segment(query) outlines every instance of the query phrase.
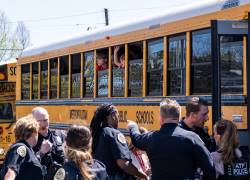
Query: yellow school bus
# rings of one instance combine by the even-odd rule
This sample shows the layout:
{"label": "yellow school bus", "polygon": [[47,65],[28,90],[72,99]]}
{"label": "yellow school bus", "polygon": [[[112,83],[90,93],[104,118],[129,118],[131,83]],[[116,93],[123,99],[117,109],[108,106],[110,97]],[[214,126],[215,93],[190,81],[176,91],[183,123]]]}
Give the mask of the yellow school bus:
{"label": "yellow school bus", "polygon": [[[159,129],[159,102],[165,97],[170,97],[175,99],[184,107],[188,99],[194,96],[202,97],[209,101],[210,119],[207,123],[210,133],[212,133],[212,125],[222,116],[235,122],[241,135],[242,143],[249,144],[249,125],[247,97],[248,92],[247,83],[250,79],[247,74],[248,60],[247,51],[249,51],[248,38],[248,20],[250,9],[250,0],[212,0],[208,3],[202,2],[185,7],[176,8],[171,10],[167,9],[165,13],[155,15],[128,23],[104,27],[103,29],[89,32],[75,38],[25,50],[17,64],[17,92],[16,112],[17,118],[28,115],[35,106],[43,106],[49,111],[51,122],[51,127],[66,129],[72,124],[89,124],[97,105],[104,103],[114,103],[120,111],[120,119],[119,128],[124,129],[127,119],[135,120],[140,125],[152,130]],[[124,57],[124,64],[120,66],[114,61],[115,57],[121,65]],[[185,108],[182,108],[182,116],[185,116]]]}
{"label": "yellow school bus", "polygon": [[16,59],[12,59],[2,62],[0,62],[0,164],[2,164],[6,153],[9,147],[14,141],[14,135],[12,131],[14,122],[15,122],[16,113],[15,109],[16,89]]}

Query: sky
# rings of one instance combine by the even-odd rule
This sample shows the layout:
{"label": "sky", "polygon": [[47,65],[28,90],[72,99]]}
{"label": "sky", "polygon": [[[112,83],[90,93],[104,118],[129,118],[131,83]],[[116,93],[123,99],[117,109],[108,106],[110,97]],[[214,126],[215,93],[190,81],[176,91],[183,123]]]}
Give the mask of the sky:
{"label": "sky", "polygon": [[[202,1],[200,0],[87,0],[14,0],[0,0],[0,11],[4,12],[8,18],[8,21],[13,29],[17,24],[18,21],[23,21],[30,32],[30,39],[31,43],[30,46],[37,46],[47,44],[50,42],[58,41],[75,35],[84,34],[89,27],[90,30],[99,29],[105,26],[104,8],[107,8],[109,12],[109,23],[112,25],[156,14],[162,12],[167,12],[169,9],[187,5]],[[204,1],[212,1],[210,0],[201,0]]]}

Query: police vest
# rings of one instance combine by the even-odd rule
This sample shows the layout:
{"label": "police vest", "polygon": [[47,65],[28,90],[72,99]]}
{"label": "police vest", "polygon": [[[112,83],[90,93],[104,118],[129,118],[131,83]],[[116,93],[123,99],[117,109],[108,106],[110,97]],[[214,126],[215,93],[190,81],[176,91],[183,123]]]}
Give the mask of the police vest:
{"label": "police vest", "polygon": [[250,180],[249,163],[247,159],[239,158],[241,159],[237,159],[234,163],[230,164],[224,164],[224,175],[220,175],[218,179],[219,180]]}

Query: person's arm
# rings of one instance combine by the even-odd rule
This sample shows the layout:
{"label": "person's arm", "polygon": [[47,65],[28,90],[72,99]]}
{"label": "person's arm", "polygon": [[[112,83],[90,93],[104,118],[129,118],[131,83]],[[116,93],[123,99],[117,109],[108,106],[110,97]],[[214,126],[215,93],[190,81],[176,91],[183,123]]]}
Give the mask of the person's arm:
{"label": "person's arm", "polygon": [[119,160],[116,160],[117,165],[126,173],[136,177],[139,177],[143,179],[147,179],[147,175],[142,172],[139,171],[130,161],[122,159],[117,159]]}
{"label": "person's arm", "polygon": [[120,132],[116,130],[110,130],[106,132],[105,133],[105,137],[109,147],[110,147],[113,159],[115,160],[118,167],[126,173],[131,175],[136,176],[143,178],[146,176],[146,175],[138,171],[131,163],[131,153],[128,147],[126,139],[124,135]]}
{"label": "person's arm", "polygon": [[219,175],[224,175],[224,165],[221,159],[221,157],[220,153],[216,152],[212,152],[211,155],[214,165],[214,167],[216,171],[216,177],[217,179]]}
{"label": "person's arm", "polygon": [[203,179],[206,180],[215,180],[216,178],[216,172],[214,168],[212,159],[209,152],[205,146],[203,142],[198,136],[197,134],[197,137],[195,137],[196,135],[195,133],[194,140],[194,155],[196,163],[202,170],[204,175]]}
{"label": "person's arm", "polygon": [[14,171],[15,170],[13,170],[10,168],[8,168],[8,170],[6,174],[5,175],[4,180],[14,180],[15,179],[16,175]]}
{"label": "person's arm", "polygon": [[152,134],[152,132],[150,132],[142,134],[139,131],[138,125],[135,122],[131,121],[128,120],[127,129],[129,130],[132,143],[134,146],[141,150],[147,150],[147,146],[149,145],[149,140]]}
{"label": "person's arm", "polygon": [[117,46],[114,48],[114,64],[119,67],[120,67],[121,64],[118,59],[118,52],[120,48],[121,47]]}
{"label": "person's arm", "polygon": [[4,180],[12,179],[16,179],[15,178],[19,173],[21,165],[24,163],[25,159],[25,157],[27,153],[26,147],[22,145],[17,145],[15,146],[10,148],[5,158],[5,162],[4,162],[6,166],[5,172],[7,173],[3,174]]}

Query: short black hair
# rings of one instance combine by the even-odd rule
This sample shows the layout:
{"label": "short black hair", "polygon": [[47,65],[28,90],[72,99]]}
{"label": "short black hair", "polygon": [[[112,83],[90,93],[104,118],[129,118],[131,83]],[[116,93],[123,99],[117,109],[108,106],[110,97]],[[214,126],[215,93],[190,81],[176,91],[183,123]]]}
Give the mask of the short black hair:
{"label": "short black hair", "polygon": [[207,100],[204,99],[199,97],[193,97],[187,102],[186,109],[186,114],[187,118],[189,116],[191,112],[198,112],[200,111],[200,107],[201,105],[206,106],[208,106],[208,104]]}

